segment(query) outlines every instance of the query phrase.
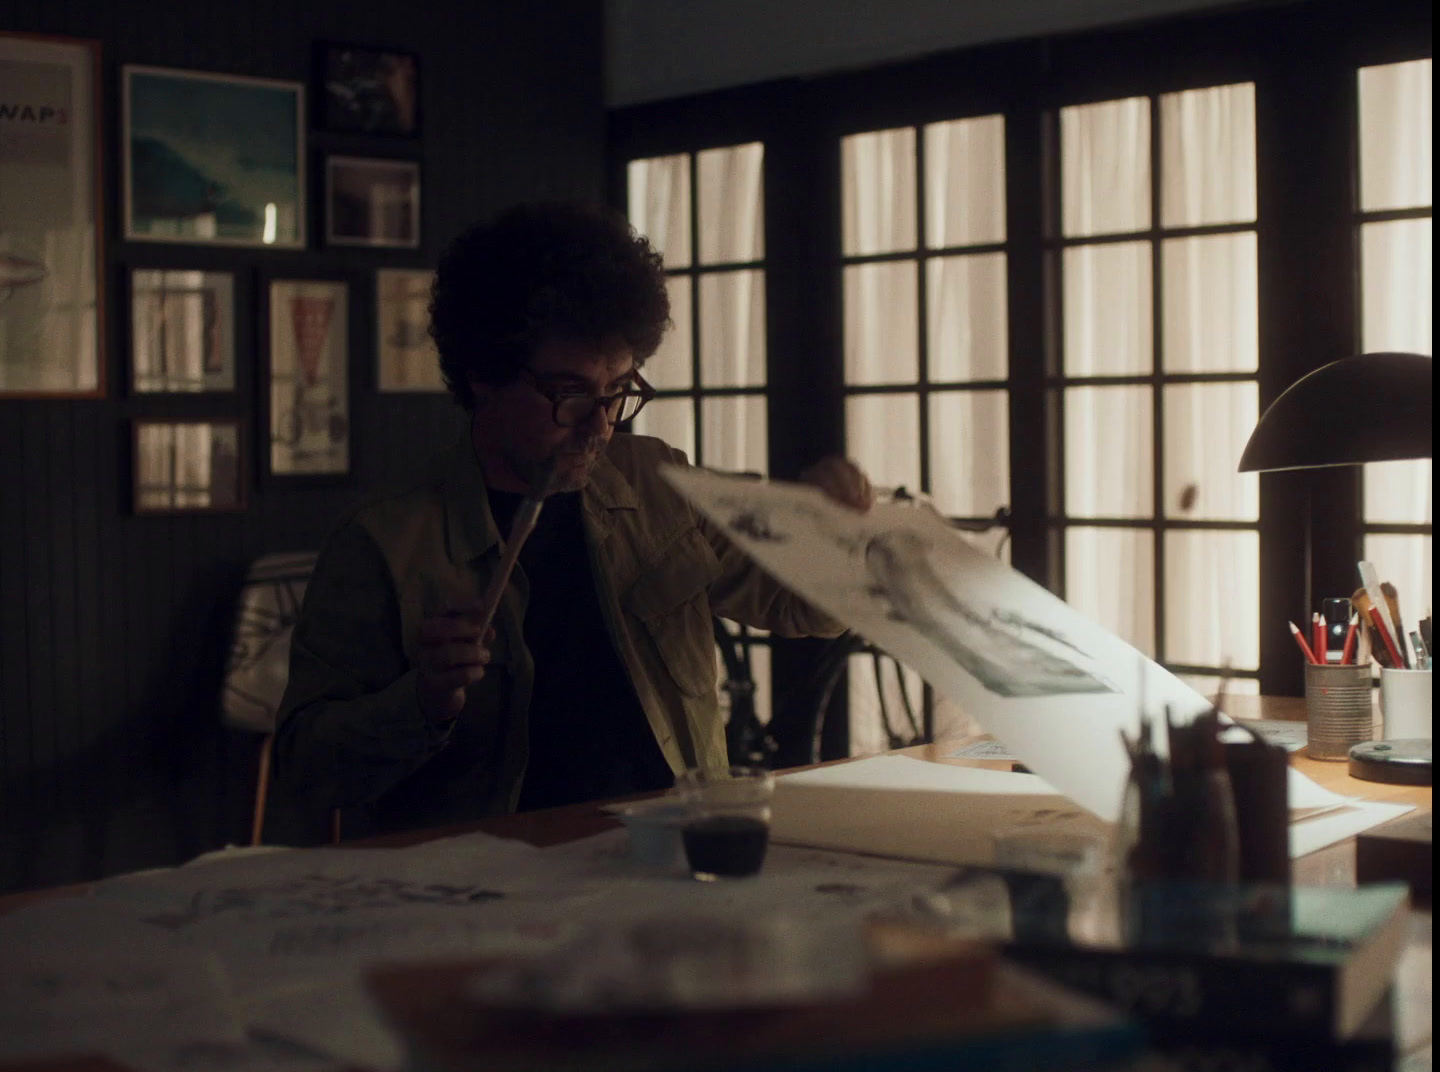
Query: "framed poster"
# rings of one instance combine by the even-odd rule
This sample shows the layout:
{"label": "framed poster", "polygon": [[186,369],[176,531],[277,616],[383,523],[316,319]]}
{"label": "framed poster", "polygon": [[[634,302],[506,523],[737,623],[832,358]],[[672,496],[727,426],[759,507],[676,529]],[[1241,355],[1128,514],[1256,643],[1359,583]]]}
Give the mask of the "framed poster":
{"label": "framed poster", "polygon": [[446,388],[440,369],[438,352],[428,330],[430,298],[434,272],[427,269],[378,269],[376,278],[377,389],[381,392],[444,392]]}
{"label": "framed poster", "polygon": [[304,88],[300,83],[128,65],[123,68],[123,190],[124,236],[131,240],[284,248],[305,248]]}
{"label": "framed poster", "polygon": [[215,512],[242,511],[246,506],[244,457],[240,420],[204,421],[135,421],[134,428],[133,506],[136,514]]}
{"label": "framed poster", "polygon": [[136,393],[169,392],[226,392],[235,389],[234,276],[228,272],[134,269],[131,273],[131,325],[132,391]]}
{"label": "framed poster", "polygon": [[319,123],[326,130],[380,134],[415,135],[419,128],[419,86],[418,57],[408,53],[340,44],[323,43],[317,47],[317,62],[322,90]]}
{"label": "framed poster", "polygon": [[329,156],[326,161],[326,244],[337,245],[406,248],[418,248],[420,241],[420,172],[418,162],[338,156]]}
{"label": "framed poster", "polygon": [[350,414],[348,390],[348,286],[342,282],[323,280],[276,280],[270,281],[268,294],[269,360],[267,389],[268,410],[269,472],[277,476],[337,476],[349,471]]}
{"label": "framed poster", "polygon": [[96,41],[0,33],[0,397],[103,397],[105,390],[101,321],[103,302],[101,183],[99,152],[99,98],[100,46]]}

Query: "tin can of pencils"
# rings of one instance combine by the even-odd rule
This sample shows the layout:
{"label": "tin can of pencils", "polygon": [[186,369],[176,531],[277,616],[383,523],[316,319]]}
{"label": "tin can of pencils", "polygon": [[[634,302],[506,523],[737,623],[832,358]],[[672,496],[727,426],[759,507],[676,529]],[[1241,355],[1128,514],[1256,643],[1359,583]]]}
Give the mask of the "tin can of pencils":
{"label": "tin can of pencils", "polygon": [[1306,664],[1305,683],[1308,729],[1307,753],[1311,758],[1346,761],[1350,746],[1374,739],[1373,690],[1369,665],[1327,665]]}

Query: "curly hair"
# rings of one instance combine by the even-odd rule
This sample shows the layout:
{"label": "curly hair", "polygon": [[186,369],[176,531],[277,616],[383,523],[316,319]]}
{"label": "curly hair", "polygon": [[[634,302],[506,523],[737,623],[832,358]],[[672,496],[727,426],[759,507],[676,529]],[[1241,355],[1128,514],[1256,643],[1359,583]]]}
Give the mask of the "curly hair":
{"label": "curly hair", "polygon": [[541,344],[554,339],[608,347],[620,341],[632,351],[637,367],[657,350],[669,322],[669,304],[661,255],[617,212],[600,206],[554,202],[517,206],[463,232],[441,256],[433,285],[430,308],[430,332],[438,348],[442,373],[452,396],[469,411],[475,402],[470,380],[501,387],[513,381]]}

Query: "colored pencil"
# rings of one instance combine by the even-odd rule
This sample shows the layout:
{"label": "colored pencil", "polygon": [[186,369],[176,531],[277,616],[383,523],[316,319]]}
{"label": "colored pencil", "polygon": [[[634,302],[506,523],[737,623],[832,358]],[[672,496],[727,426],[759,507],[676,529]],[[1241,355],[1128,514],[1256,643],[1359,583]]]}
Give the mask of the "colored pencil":
{"label": "colored pencil", "polygon": [[1297,627],[1293,621],[1289,621],[1287,624],[1304,656],[1308,662],[1314,664],[1316,660],[1314,655],[1306,641],[1304,635],[1301,630]]}

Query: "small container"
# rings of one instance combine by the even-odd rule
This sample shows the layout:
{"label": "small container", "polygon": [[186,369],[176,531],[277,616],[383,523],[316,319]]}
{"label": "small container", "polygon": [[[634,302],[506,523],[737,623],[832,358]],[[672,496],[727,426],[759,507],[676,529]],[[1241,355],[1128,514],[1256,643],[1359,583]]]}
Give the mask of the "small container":
{"label": "small container", "polygon": [[1431,671],[1381,668],[1380,700],[1383,722],[1383,738],[1387,740],[1432,738],[1432,710]]}
{"label": "small container", "polygon": [[761,869],[768,845],[771,800],[774,784],[773,774],[767,769],[736,766],[722,769],[686,770],[676,780],[677,795],[690,808],[681,831],[685,853],[693,878],[706,882],[754,875]]}
{"label": "small container", "polygon": [[1314,759],[1346,761],[1350,746],[1374,739],[1374,716],[1370,666],[1366,664],[1331,666],[1307,664],[1305,668],[1305,691],[1308,723],[1306,753]]}
{"label": "small container", "polygon": [[631,860],[642,867],[679,872],[685,868],[681,828],[690,811],[688,806],[674,797],[662,797],[627,805],[619,810],[618,815],[629,833]]}

